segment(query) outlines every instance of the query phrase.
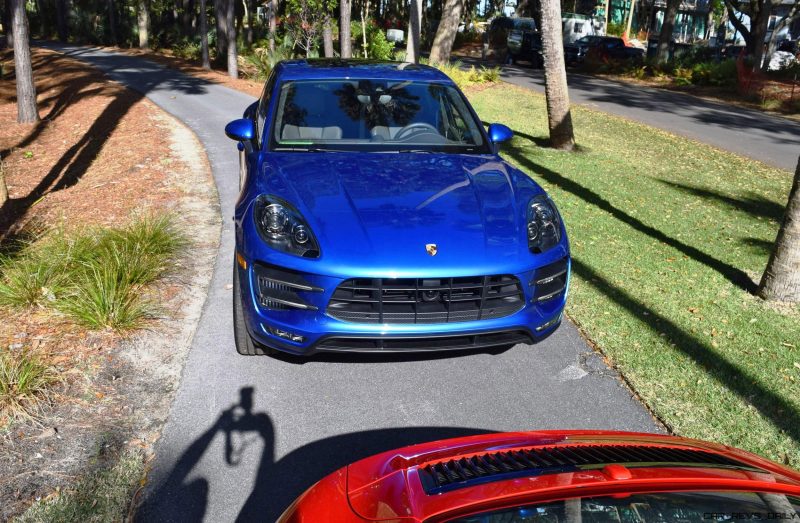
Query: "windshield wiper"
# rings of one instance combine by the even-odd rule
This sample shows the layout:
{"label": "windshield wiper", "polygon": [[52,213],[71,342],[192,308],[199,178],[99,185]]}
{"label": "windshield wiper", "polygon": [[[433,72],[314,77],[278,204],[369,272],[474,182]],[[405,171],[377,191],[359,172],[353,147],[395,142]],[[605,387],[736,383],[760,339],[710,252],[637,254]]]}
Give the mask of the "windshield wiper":
{"label": "windshield wiper", "polygon": [[319,147],[277,147],[273,149],[273,151],[282,152],[294,152],[292,151],[301,152],[353,152],[345,149],[338,149]]}

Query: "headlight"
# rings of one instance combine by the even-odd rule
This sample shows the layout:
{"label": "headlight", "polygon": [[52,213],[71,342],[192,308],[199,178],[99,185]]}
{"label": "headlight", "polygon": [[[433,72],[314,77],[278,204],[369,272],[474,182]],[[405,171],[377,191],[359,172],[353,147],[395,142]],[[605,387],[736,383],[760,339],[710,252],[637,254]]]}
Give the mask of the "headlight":
{"label": "headlight", "polygon": [[277,250],[303,257],[312,258],[318,258],[320,254],[319,245],[309,226],[296,210],[288,203],[278,198],[271,196],[262,195],[257,198],[254,209],[254,218],[256,222],[256,227],[262,239],[269,245]]}
{"label": "headlight", "polygon": [[538,253],[544,252],[558,244],[561,239],[561,226],[560,217],[554,204],[546,195],[542,194],[533,198],[528,206],[527,213],[527,234],[529,247],[531,252]]}

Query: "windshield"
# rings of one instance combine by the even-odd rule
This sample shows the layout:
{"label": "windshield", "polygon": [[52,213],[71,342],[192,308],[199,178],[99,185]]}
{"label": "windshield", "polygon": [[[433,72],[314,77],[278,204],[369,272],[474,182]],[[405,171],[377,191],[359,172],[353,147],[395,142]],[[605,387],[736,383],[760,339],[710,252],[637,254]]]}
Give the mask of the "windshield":
{"label": "windshield", "polygon": [[731,521],[736,519],[757,520],[769,519],[795,521],[800,520],[800,501],[797,497],[774,494],[739,492],[676,492],[672,493],[652,493],[610,497],[577,498],[536,505],[522,506],[453,519],[450,523],[581,523],[592,522],[645,523]]}
{"label": "windshield", "polygon": [[271,150],[316,150],[401,151],[480,153],[488,152],[482,132],[461,94],[451,86],[426,82],[375,80],[315,80],[286,82],[281,85],[272,131]]}

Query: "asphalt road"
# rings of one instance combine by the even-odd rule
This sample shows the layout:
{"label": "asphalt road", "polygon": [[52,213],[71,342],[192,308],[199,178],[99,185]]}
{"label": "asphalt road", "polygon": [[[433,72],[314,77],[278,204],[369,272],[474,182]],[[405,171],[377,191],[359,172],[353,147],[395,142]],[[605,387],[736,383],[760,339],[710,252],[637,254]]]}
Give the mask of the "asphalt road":
{"label": "asphalt road", "polygon": [[[682,93],[660,89],[645,88],[573,73],[568,75],[570,101],[634,120],[703,142],[719,148],[737,153],[783,169],[794,171],[800,154],[800,122],[752,110],[706,100]],[[501,79],[511,83],[544,93],[544,78],[543,71],[519,65],[505,65],[502,70]]]}
{"label": "asphalt road", "polygon": [[405,444],[490,431],[568,428],[581,428],[659,431],[654,421],[568,322],[544,342],[531,346],[520,345],[501,353],[476,353],[421,357],[322,357],[304,363],[264,357],[241,357],[234,350],[231,312],[231,283],[233,248],[232,212],[237,193],[237,156],[235,144],[223,135],[224,124],[239,116],[252,99],[247,95],[166,69],[141,59],[89,49],[49,45],[105,70],[114,79],[138,91],[187,124],[205,145],[219,191],[223,222],[220,250],[202,317],[192,345],[169,420],[161,437],[138,519],[142,521],[273,521],[296,496],[325,474],[356,459]]}

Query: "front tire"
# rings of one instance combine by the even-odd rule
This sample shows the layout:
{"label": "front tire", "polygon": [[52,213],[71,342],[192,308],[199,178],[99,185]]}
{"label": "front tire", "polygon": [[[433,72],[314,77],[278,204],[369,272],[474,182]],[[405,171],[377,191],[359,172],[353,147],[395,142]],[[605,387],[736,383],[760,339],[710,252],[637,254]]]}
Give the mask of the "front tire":
{"label": "front tire", "polygon": [[247,330],[243,312],[243,305],[241,287],[239,274],[239,270],[234,260],[233,271],[233,315],[234,339],[237,352],[242,355],[252,356],[257,355],[273,355],[276,353],[275,349],[265,347],[255,342]]}

